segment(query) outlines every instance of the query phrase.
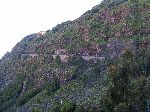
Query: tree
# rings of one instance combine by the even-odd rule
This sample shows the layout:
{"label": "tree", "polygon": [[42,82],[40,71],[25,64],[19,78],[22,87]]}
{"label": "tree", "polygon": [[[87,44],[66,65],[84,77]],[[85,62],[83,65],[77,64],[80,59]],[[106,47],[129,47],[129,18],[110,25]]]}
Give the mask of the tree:
{"label": "tree", "polygon": [[60,83],[58,79],[55,75],[53,75],[53,79],[50,83],[49,81],[47,85],[46,84],[46,88],[48,95],[49,95],[54,92],[58,90],[60,87]]}
{"label": "tree", "polygon": [[132,73],[131,71],[132,67],[131,61],[132,63],[133,56],[131,52],[129,51],[125,51],[119,59],[117,64],[113,65],[110,65],[108,72],[109,84],[109,88],[105,96],[105,97],[102,102],[104,103],[102,103],[104,106],[104,110],[110,111],[111,110],[112,112],[114,111],[118,111],[118,109],[123,108],[128,111],[130,111],[129,105],[131,104],[128,102],[130,94],[130,89],[131,91],[130,85],[131,81],[130,78]]}
{"label": "tree", "polygon": [[110,74],[110,78],[112,85],[110,92],[112,100],[117,106],[120,102],[124,102],[127,101],[128,96],[129,92],[129,85],[130,81],[129,76],[130,75],[128,71],[128,67],[127,67],[121,66],[123,67],[116,67],[113,69],[120,69],[118,70],[113,70],[112,68],[112,71],[114,71],[114,74]]}
{"label": "tree", "polygon": [[56,64],[59,65],[61,64],[61,60],[59,55],[57,55],[55,61]]}

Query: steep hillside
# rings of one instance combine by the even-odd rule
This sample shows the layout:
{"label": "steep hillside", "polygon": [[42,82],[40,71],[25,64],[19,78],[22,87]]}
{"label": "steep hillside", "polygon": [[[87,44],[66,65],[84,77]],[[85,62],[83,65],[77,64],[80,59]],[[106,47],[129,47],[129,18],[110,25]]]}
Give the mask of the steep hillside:
{"label": "steep hillside", "polygon": [[68,21],[57,25],[50,30],[40,32],[26,36],[12,49],[12,51],[5,54],[0,61],[0,111],[13,112],[37,112],[41,111],[60,112],[100,112],[145,112],[148,108],[148,103],[145,101],[149,101],[150,97],[150,83],[149,85],[150,77],[150,49],[149,51],[150,43],[150,0],[103,0],[100,4],[94,7],[90,10],[86,12],[74,21]]}

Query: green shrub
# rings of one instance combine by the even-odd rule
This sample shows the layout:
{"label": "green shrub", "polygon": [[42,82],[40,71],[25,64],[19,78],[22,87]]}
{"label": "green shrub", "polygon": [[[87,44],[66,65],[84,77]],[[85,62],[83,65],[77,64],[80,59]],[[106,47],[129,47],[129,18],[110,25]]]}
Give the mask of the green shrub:
{"label": "green shrub", "polygon": [[61,112],[74,112],[76,108],[76,104],[73,102],[72,102],[66,101],[68,102],[63,102],[63,104],[61,108]]}
{"label": "green shrub", "polygon": [[0,111],[3,110],[5,110],[9,108],[14,105],[15,100],[16,100],[21,93],[22,89],[22,79],[18,79],[20,78],[16,79],[17,80],[13,82],[4,89],[5,90],[1,92],[0,95]]}
{"label": "green shrub", "polygon": [[78,105],[75,110],[74,112],[86,112],[86,111],[84,107],[80,105],[81,106]]}
{"label": "green shrub", "polygon": [[42,112],[40,110],[33,108],[31,112]]}
{"label": "green shrub", "polygon": [[56,91],[60,88],[60,83],[56,76],[54,76],[52,81],[47,83],[46,86],[46,90],[48,95],[52,95],[50,94]]}
{"label": "green shrub", "polygon": [[119,5],[129,0],[111,0],[113,1],[109,3],[108,6],[110,7],[114,7]]}
{"label": "green shrub", "polygon": [[21,96],[17,98],[16,103],[17,106],[19,106],[23,105],[31,99],[40,92],[41,92],[41,89],[32,89],[34,90],[30,90],[26,92],[26,93]]}
{"label": "green shrub", "polygon": [[59,55],[57,55],[55,61],[56,64],[59,65],[61,64],[61,60]]}
{"label": "green shrub", "polygon": [[5,102],[1,105],[0,106],[0,112],[6,110],[10,109],[14,104],[14,100],[10,100],[6,102]]}
{"label": "green shrub", "polygon": [[52,108],[50,112],[61,112],[61,106],[59,102],[55,102],[55,104],[54,102]]}
{"label": "green shrub", "polygon": [[84,61],[82,57],[77,55],[70,57],[69,61],[67,62],[71,65],[75,65],[82,66],[84,63]]}
{"label": "green shrub", "polygon": [[127,104],[127,103],[122,102],[124,103],[119,103],[115,109],[114,108],[114,112],[127,112],[131,111],[128,105]]}

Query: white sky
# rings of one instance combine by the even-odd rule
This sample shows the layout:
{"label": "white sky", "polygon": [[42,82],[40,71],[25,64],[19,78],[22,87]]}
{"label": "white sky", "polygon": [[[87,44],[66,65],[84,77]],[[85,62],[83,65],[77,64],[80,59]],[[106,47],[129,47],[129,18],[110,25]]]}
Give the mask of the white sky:
{"label": "white sky", "polygon": [[88,10],[89,10],[94,6],[100,3],[103,0],[0,0],[0,59],[7,51],[11,51],[12,47],[14,47],[16,43],[20,41],[21,39],[27,35],[41,31],[44,31],[50,29],[59,23],[64,22],[68,20],[73,20],[77,18],[82,14]]}

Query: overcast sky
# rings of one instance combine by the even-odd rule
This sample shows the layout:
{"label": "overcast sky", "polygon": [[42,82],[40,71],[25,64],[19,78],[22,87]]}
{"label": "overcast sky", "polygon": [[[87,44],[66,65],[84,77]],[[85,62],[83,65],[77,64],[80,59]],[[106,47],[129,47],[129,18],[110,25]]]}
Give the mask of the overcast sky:
{"label": "overcast sky", "polygon": [[0,0],[0,57],[2,57],[7,51],[11,51],[12,47],[24,37],[29,34],[47,30],[50,29],[59,23],[64,22],[68,20],[73,20],[77,18],[82,14],[88,10],[89,10],[94,6],[100,3],[103,0]]}

